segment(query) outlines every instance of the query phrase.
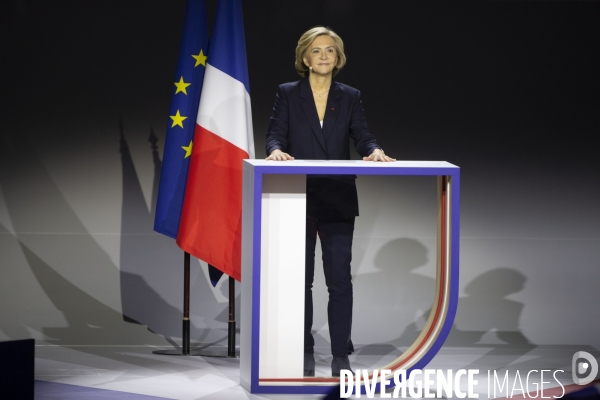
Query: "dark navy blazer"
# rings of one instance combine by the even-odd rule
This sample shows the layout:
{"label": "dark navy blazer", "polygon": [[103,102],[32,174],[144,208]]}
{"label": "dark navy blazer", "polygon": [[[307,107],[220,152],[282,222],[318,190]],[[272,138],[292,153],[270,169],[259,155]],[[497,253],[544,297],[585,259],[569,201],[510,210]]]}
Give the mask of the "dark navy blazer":
{"label": "dark navy blazer", "polygon": [[[277,94],[266,138],[266,152],[269,156],[273,150],[278,149],[289,154],[297,159],[316,160],[350,160],[349,142],[351,137],[359,155],[367,156],[380,147],[368,129],[359,91],[349,86],[333,81],[330,87],[323,124],[321,128],[315,103],[308,79],[304,78],[299,81],[280,85]],[[358,216],[358,202],[354,175],[309,175],[307,181],[307,214],[318,218]]]}

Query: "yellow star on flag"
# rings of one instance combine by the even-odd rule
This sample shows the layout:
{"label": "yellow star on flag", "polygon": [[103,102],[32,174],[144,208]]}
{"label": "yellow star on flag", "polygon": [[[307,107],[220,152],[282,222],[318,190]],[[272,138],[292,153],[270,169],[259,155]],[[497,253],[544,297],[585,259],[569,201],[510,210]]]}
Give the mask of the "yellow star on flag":
{"label": "yellow star on flag", "polygon": [[206,62],[207,56],[204,55],[202,49],[201,49],[199,54],[197,55],[192,55],[193,58],[196,59],[196,62],[194,67],[196,67],[200,65],[206,66]]}
{"label": "yellow star on flag", "polygon": [[182,122],[188,117],[182,116],[181,117],[180,112],[178,109],[177,112],[175,116],[170,116],[170,117],[173,121],[172,128],[176,126],[177,125],[183,128],[183,124]]}
{"label": "yellow star on flag", "polygon": [[191,140],[189,146],[181,146],[185,151],[184,159],[190,156],[192,152],[192,142]]}
{"label": "yellow star on flag", "polygon": [[176,87],[177,88],[175,94],[176,94],[182,91],[186,96],[187,94],[186,88],[192,84],[184,82],[183,77],[180,77],[180,81],[179,82],[175,82],[174,84]]}

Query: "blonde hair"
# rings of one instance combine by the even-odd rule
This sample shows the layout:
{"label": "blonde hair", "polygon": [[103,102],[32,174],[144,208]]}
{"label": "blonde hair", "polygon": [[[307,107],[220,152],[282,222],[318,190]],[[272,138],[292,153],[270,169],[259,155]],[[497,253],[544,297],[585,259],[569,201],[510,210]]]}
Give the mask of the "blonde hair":
{"label": "blonde hair", "polygon": [[295,69],[302,77],[308,77],[310,73],[309,67],[305,65],[303,60],[310,46],[317,37],[324,35],[330,36],[333,40],[337,55],[337,62],[331,74],[334,76],[343,68],[346,63],[346,57],[344,53],[344,45],[342,39],[332,30],[327,27],[318,26],[307,30],[300,38],[296,50]]}

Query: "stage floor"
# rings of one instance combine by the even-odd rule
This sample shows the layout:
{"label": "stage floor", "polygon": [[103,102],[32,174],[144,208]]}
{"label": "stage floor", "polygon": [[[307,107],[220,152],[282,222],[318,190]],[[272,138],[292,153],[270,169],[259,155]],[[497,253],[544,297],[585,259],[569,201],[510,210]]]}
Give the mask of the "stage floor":
{"label": "stage floor", "polygon": [[[158,355],[151,352],[158,348],[150,346],[59,346],[37,345],[35,370],[36,388],[36,399],[80,399],[93,400],[100,399],[139,400],[156,398],[190,400],[195,399],[220,400],[243,399],[316,399],[324,397],[320,395],[253,395],[246,392],[239,383],[239,359],[233,358]],[[580,346],[540,346],[528,345],[519,347],[478,345],[471,347],[443,347],[426,369],[479,369],[479,380],[476,390],[480,398],[508,397],[508,392],[492,394],[488,397],[487,371],[495,371],[504,378],[505,371],[509,371],[509,381],[511,388],[518,371],[524,384],[527,373],[532,370],[564,370],[556,375],[564,386],[572,384],[570,359],[574,353],[581,350],[596,352]],[[350,356],[353,369],[371,368],[376,365],[382,366],[396,358],[398,351],[388,346],[357,346],[357,352]],[[329,364],[331,359],[327,354],[327,349],[316,349],[317,376],[330,374]],[[529,379],[528,392],[535,389],[534,383],[541,383],[540,374],[532,373]],[[559,387],[550,373],[544,376],[545,388]],[[212,350],[225,352],[225,348],[210,348]],[[547,397],[552,392],[544,392]],[[522,394],[518,390],[515,395]]]}

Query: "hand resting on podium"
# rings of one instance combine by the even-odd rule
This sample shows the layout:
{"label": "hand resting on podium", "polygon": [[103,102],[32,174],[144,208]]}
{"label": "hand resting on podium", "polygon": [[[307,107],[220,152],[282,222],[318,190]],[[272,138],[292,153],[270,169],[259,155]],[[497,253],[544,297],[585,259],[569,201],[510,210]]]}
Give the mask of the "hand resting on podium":
{"label": "hand resting on podium", "polygon": [[363,157],[363,161],[386,162],[394,162],[397,160],[386,155],[385,154],[383,150],[378,148],[373,151],[368,157]]}
{"label": "hand resting on podium", "polygon": [[270,156],[266,158],[266,160],[279,161],[295,160],[294,159],[294,157],[289,155],[288,153],[283,152],[278,149],[276,149],[271,152]]}

